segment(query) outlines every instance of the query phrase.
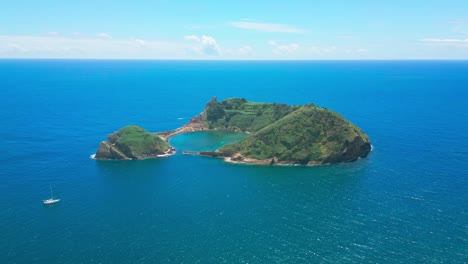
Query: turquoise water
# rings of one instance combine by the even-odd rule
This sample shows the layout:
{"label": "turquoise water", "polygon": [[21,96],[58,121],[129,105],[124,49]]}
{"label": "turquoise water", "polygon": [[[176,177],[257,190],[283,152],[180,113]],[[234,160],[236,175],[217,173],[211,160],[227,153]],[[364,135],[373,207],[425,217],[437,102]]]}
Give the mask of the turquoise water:
{"label": "turquoise water", "polygon": [[[240,62],[9,60],[0,60],[0,142],[3,150],[0,154],[0,263],[244,263],[466,263],[468,258],[467,227],[468,115],[466,109],[468,94],[468,62],[433,61],[311,62]],[[151,131],[165,131],[179,127],[200,112],[214,94],[219,98],[244,97],[250,100],[294,104],[314,103],[338,111],[370,135],[374,149],[368,158],[353,163],[318,167],[265,167],[228,164],[218,159],[178,154],[170,158],[138,161],[96,161],[89,158],[106,135],[128,124],[137,124]],[[180,150],[201,148],[200,140],[210,140],[201,134],[186,134],[171,139]],[[48,198],[50,183],[62,201],[54,206],[44,207],[41,200]],[[224,138],[212,137],[211,146],[218,146]]]}
{"label": "turquoise water", "polygon": [[239,141],[249,136],[248,134],[242,133],[238,133],[223,131],[208,131],[206,132],[196,132],[179,134],[170,138],[169,143],[180,152],[187,151],[213,151],[221,147],[226,144],[228,144]]}

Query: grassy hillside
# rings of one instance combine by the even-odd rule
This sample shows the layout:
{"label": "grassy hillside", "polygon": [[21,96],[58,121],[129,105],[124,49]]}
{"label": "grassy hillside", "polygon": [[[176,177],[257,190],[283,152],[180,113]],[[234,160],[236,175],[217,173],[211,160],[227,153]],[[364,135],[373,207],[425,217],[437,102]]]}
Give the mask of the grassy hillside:
{"label": "grassy hillside", "polygon": [[150,133],[142,128],[134,125],[125,127],[114,133],[108,136],[108,141],[101,143],[95,158],[102,159],[140,159],[153,156],[164,153],[170,146],[158,136]]}
{"label": "grassy hillside", "polygon": [[208,103],[202,116],[203,121],[205,121],[209,129],[224,129],[247,132],[255,132],[271,124],[299,108],[301,106],[289,106],[285,104],[248,102],[244,99],[235,98],[227,99],[221,102],[216,101],[216,97]]}
{"label": "grassy hillside", "polygon": [[340,115],[332,111],[311,105],[298,108],[293,112],[266,126],[259,130],[250,137],[239,142],[224,146],[217,151],[223,153],[229,156],[240,152],[243,156],[256,159],[270,159],[275,157],[280,161],[297,162],[295,163],[306,164],[310,162],[323,163],[329,163],[349,161],[354,160],[359,157],[367,155],[370,149],[369,138],[357,127],[346,120]]}

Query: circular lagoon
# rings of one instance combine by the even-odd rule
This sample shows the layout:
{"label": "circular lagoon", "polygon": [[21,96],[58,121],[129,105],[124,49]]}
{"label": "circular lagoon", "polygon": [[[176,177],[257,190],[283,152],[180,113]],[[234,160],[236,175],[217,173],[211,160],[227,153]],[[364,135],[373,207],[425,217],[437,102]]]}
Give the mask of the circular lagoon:
{"label": "circular lagoon", "polygon": [[183,151],[213,151],[220,148],[224,145],[236,142],[241,140],[249,136],[248,134],[244,133],[225,131],[201,131],[199,132],[195,132],[179,134],[171,137],[169,141],[170,145],[177,149],[180,153]]}

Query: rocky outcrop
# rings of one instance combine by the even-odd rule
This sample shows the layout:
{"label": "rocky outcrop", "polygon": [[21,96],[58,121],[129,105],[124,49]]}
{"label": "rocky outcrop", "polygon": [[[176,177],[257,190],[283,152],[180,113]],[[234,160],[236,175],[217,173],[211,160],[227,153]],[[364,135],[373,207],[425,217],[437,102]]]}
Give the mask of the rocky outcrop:
{"label": "rocky outcrop", "polygon": [[234,154],[234,155],[230,157],[230,160],[239,162],[244,160],[244,157],[239,153],[238,153]]}
{"label": "rocky outcrop", "polygon": [[167,144],[167,143],[158,136],[150,133],[138,126],[127,126],[109,135],[108,140],[101,142],[94,159],[107,160],[131,160],[161,157],[167,157],[176,151]]}
{"label": "rocky outcrop", "polygon": [[368,155],[371,150],[371,145],[369,141],[362,138],[364,137],[356,136],[352,142],[347,141],[344,145],[344,148],[342,152],[335,155],[330,155],[324,159],[323,163],[329,163],[350,162],[354,161],[360,158],[364,158]]}
{"label": "rocky outcrop", "polygon": [[131,158],[122,153],[115,145],[107,141],[102,141],[96,153],[95,158],[98,159],[119,160],[130,160]]}

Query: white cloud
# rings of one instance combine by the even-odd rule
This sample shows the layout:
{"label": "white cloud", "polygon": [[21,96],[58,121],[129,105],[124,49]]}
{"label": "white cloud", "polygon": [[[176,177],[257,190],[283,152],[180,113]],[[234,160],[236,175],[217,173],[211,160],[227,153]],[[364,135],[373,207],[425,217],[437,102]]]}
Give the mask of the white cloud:
{"label": "white cloud", "polygon": [[223,52],[225,55],[239,57],[246,57],[253,56],[255,53],[254,49],[251,46],[247,45],[240,48],[234,49],[227,49]]}
{"label": "white cloud", "polygon": [[451,30],[453,33],[457,34],[468,35],[468,27],[466,25],[460,24],[459,25],[455,25]]}
{"label": "white cloud", "polygon": [[245,58],[254,56],[254,51],[252,47],[248,45],[226,49],[222,49],[218,44],[215,38],[206,35],[200,36],[184,36],[189,42],[183,41],[165,41],[135,38],[118,39],[118,38],[87,37],[75,34],[69,36],[63,35],[0,35],[0,58],[69,58],[92,59],[96,58],[101,59],[192,59]]}
{"label": "white cloud", "polygon": [[418,40],[425,46],[433,49],[432,53],[442,56],[438,54],[452,54],[449,56],[453,56],[458,59],[464,57],[466,58],[466,54],[458,53],[462,50],[468,51],[468,38],[425,38],[427,39],[422,39]]}
{"label": "white cloud", "polygon": [[366,57],[369,52],[369,50],[364,48],[360,48],[354,49],[350,48],[352,49],[346,49],[344,50],[345,54],[346,54],[351,57],[357,58],[361,58]]}
{"label": "white cloud", "polygon": [[193,35],[189,35],[184,37],[184,39],[194,42],[195,42],[191,49],[194,52],[200,55],[219,55],[221,54],[221,50],[215,39],[213,37],[204,35],[200,38],[197,36]]}
{"label": "white cloud", "polygon": [[146,46],[147,45],[147,41],[146,41],[142,39],[134,39],[134,40],[138,45],[142,46]]}
{"label": "white cloud", "polygon": [[212,56],[214,55],[222,57],[223,56],[244,58],[245,57],[250,57],[254,55],[254,50],[251,46],[247,45],[243,46],[239,48],[221,48],[214,37],[203,35],[199,37],[195,35],[188,35],[183,37],[185,38],[183,39],[193,42],[193,43],[190,49],[191,52],[197,55],[207,55]]}
{"label": "white cloud", "polygon": [[340,35],[336,36],[337,38],[342,39],[354,39],[358,38],[358,36],[353,34],[342,34],[344,35]]}
{"label": "white cloud", "polygon": [[106,33],[99,33],[95,36],[97,37],[105,39],[109,39],[112,38],[111,35],[110,35]]}
{"label": "white cloud", "polygon": [[216,41],[213,37],[207,36],[202,36],[201,43],[203,45],[205,54],[210,54],[217,55],[220,53],[220,49]]}
{"label": "white cloud", "polygon": [[278,55],[291,55],[295,53],[299,50],[300,46],[299,44],[295,43],[283,44],[279,44],[275,41],[270,41],[267,43],[271,46],[273,46],[273,51],[272,49],[273,54]]}
{"label": "white cloud", "polygon": [[427,39],[423,39],[419,40],[422,42],[437,43],[468,43],[468,38],[464,39],[459,39],[441,38],[425,38]]}
{"label": "white cloud", "polygon": [[82,37],[72,36],[68,37],[60,36],[0,35],[0,58],[104,58],[123,59],[127,58],[138,59],[169,59],[186,58],[186,50],[190,45],[180,42],[170,42],[154,40],[132,39],[105,39],[97,37]]}
{"label": "white cloud", "polygon": [[306,53],[309,55],[318,56],[327,56],[337,51],[337,47],[335,46],[328,46],[324,47],[316,46],[312,46],[308,48]]}
{"label": "white cloud", "polygon": [[251,22],[245,21],[235,21],[237,22],[232,22],[229,24],[233,27],[249,30],[252,30],[264,32],[289,33],[305,33],[305,31],[304,30],[291,25],[282,24],[266,23]]}
{"label": "white cloud", "polygon": [[[270,41],[259,50],[255,49],[250,45],[231,46],[225,47],[220,46],[214,37],[205,35],[198,36],[192,35],[186,36],[179,41],[165,41],[137,38],[106,38],[78,36],[61,34],[56,36],[45,35],[29,35],[0,35],[0,58],[56,58],[105,59],[299,59],[365,58],[369,58],[372,54],[363,47],[343,48],[339,49],[335,46],[311,46],[306,43],[275,41]],[[467,47],[466,41],[457,44],[461,46]],[[457,58],[465,55],[458,53]],[[424,45],[430,47],[436,44]],[[456,49],[463,51],[468,49]]]}
{"label": "white cloud", "polygon": [[464,18],[460,19],[455,19],[449,20],[449,23],[452,24],[468,24],[468,19],[463,19]]}
{"label": "white cloud", "polygon": [[196,42],[200,42],[200,38],[198,36],[192,35],[188,35],[184,37],[184,39],[189,40],[195,41]]}

